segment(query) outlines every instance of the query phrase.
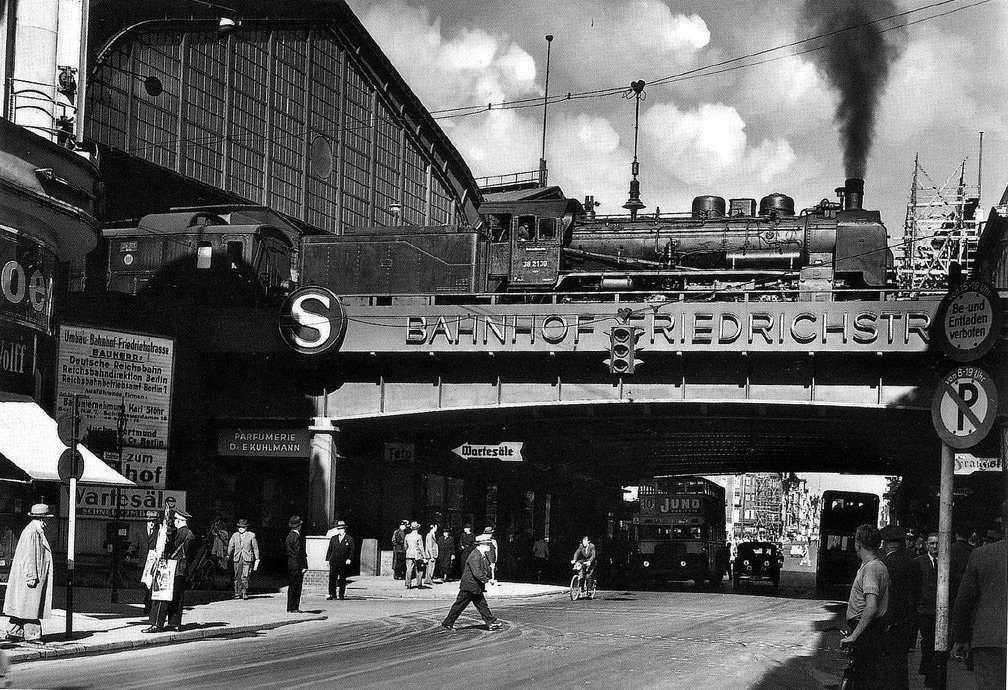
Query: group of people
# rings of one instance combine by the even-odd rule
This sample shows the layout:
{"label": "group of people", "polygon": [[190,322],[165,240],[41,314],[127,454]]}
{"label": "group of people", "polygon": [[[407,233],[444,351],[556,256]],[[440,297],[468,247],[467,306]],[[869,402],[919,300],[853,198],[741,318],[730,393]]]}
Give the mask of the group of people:
{"label": "group of people", "polygon": [[[435,523],[423,534],[420,530],[420,524],[416,521],[402,520],[398,529],[394,531],[391,539],[393,556],[393,578],[405,581],[405,587],[411,590],[415,578],[417,587],[421,589],[452,580],[457,559],[462,564],[460,575],[464,574],[466,561],[474,550],[480,537],[485,537],[488,544],[488,564],[491,581],[496,581],[498,546],[491,527],[486,527],[481,535],[474,535],[471,523],[465,525],[457,541],[447,528],[442,529]],[[456,558],[456,549],[461,553]]]}
{"label": "group of people", "polygon": [[[856,688],[909,688],[908,655],[920,637],[921,661],[918,670],[928,688],[943,688],[945,667],[935,648],[939,534],[930,532],[925,541],[925,554],[916,554],[914,536],[891,524],[880,531],[872,525],[860,525],[854,536],[855,550],[862,562],[852,586],[846,614],[848,633],[841,642],[852,650]],[[1003,539],[976,546],[969,543],[968,530],[958,525],[950,556],[949,589],[950,620],[947,639],[954,644],[951,656],[969,664],[980,690],[1005,687],[1007,628],[1004,613],[1008,605],[1008,550]],[[1008,500],[1002,506],[1003,518],[1008,522]]]}

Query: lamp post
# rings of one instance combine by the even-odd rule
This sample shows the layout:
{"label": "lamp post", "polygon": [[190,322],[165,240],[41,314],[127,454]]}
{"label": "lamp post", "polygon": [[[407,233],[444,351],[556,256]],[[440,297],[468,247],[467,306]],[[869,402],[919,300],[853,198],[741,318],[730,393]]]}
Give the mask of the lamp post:
{"label": "lamp post", "polygon": [[631,82],[630,89],[624,94],[624,98],[633,98],[635,102],[634,156],[632,164],[632,178],[630,182],[630,188],[628,201],[622,207],[630,211],[631,220],[636,220],[638,211],[646,207],[640,198],[640,183],[638,179],[639,171],[639,164],[637,156],[638,150],[639,114],[640,100],[647,98],[644,90],[646,83],[642,80]]}
{"label": "lamp post", "polygon": [[[118,484],[114,489],[113,531],[112,552],[112,563],[111,594],[110,599],[111,603],[118,603],[119,561],[120,535],[119,535],[121,515],[120,490]],[[126,410],[123,396],[117,418],[117,445],[118,455],[117,470],[121,475],[123,468],[123,455],[124,437],[126,425]]]}

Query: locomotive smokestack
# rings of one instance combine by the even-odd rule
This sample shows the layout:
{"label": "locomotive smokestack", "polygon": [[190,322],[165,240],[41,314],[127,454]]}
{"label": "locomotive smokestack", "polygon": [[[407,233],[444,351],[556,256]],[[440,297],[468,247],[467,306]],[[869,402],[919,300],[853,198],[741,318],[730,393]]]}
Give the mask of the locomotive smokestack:
{"label": "locomotive smokestack", "polygon": [[845,180],[844,205],[844,210],[862,210],[863,206],[864,186],[864,180],[860,178],[849,178]]}

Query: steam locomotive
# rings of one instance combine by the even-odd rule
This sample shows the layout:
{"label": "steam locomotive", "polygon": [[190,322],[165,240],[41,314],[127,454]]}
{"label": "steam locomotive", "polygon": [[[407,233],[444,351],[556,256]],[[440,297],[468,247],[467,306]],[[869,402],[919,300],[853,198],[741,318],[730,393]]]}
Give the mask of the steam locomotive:
{"label": "steam locomotive", "polygon": [[757,200],[696,196],[690,213],[610,217],[595,216],[595,202],[560,198],[485,201],[480,207],[481,221],[476,227],[441,226],[437,227],[391,226],[347,230],[344,235],[283,233],[266,219],[243,213],[181,211],[144,217],[136,228],[109,229],[109,289],[136,293],[164,268],[165,259],[181,260],[188,252],[194,268],[216,266],[240,271],[247,281],[261,282],[264,293],[277,294],[297,285],[323,285],[341,295],[460,295],[477,293],[608,292],[621,291],[707,293],[717,290],[746,289],[779,290],[784,299],[832,299],[836,289],[875,290],[891,285],[893,260],[879,212],[862,209],[864,180],[848,178],[836,202],[825,200],[796,214],[793,199],[777,192]]}
{"label": "steam locomotive", "polygon": [[826,299],[837,287],[858,290],[883,288],[892,282],[893,259],[879,212],[862,209],[864,180],[851,178],[838,190],[839,202],[823,201],[796,214],[792,198],[776,192],[757,200],[696,196],[690,214],[656,214],[644,217],[596,217],[591,196],[583,204],[568,198],[485,202],[479,207],[483,225],[477,228],[374,228],[342,235],[305,236],[301,241],[301,283],[322,284],[343,295],[464,292],[711,291],[721,289],[776,289],[808,299]]}

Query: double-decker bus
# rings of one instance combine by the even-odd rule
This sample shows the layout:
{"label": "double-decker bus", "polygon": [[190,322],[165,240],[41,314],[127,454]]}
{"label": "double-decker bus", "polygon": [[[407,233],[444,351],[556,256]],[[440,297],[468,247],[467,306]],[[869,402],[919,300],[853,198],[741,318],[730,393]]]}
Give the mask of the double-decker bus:
{"label": "double-decker bus", "polygon": [[868,493],[828,490],[823,493],[821,502],[820,531],[816,572],[816,589],[821,596],[833,589],[852,586],[861,562],[854,549],[854,535],[859,525],[866,524],[878,526],[879,495]]}
{"label": "double-decker bus", "polygon": [[639,510],[637,530],[637,557],[640,576],[645,580],[655,582],[694,580],[698,584],[720,582],[725,574],[726,553],[725,488],[702,477],[684,476],[657,479],[654,484],[639,487]]}

